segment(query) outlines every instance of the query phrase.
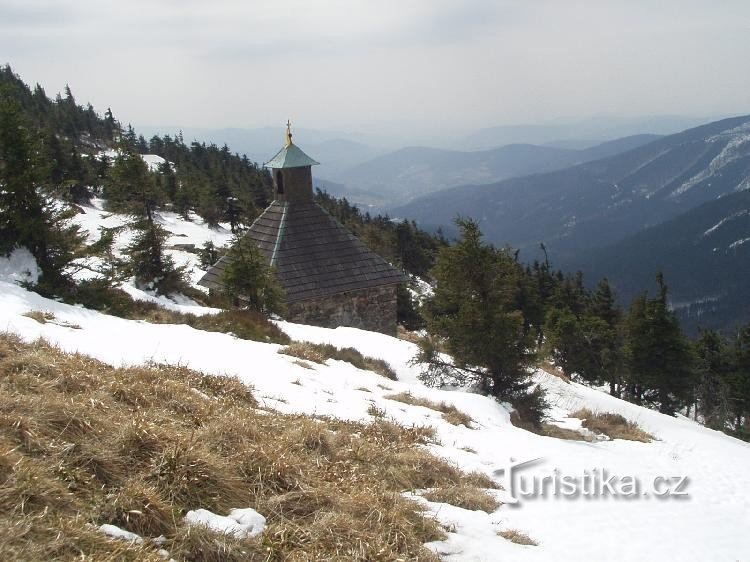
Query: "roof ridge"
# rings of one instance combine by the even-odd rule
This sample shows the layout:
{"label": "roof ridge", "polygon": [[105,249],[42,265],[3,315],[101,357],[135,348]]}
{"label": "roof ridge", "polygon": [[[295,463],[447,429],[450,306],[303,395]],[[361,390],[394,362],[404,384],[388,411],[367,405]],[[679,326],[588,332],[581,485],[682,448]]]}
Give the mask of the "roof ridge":
{"label": "roof ridge", "polygon": [[281,203],[282,207],[282,216],[279,225],[275,244],[270,261],[270,265],[272,268],[275,264],[283,236],[284,233],[288,206],[288,202]]}

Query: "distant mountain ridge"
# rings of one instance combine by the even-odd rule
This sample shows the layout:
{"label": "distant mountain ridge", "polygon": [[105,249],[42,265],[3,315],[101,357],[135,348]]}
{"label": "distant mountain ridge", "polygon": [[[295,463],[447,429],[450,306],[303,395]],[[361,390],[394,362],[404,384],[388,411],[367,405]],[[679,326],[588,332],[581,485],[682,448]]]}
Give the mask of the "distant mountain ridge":
{"label": "distant mountain ridge", "polygon": [[607,142],[582,150],[524,144],[512,144],[488,150],[474,151],[462,151],[423,147],[408,147],[384,154],[346,170],[331,178],[354,192],[367,192],[372,200],[380,198],[382,206],[387,208],[404,203],[410,199],[454,186],[472,183],[490,183],[506,178],[556,170],[625,151],[657,139],[658,135],[637,135]]}
{"label": "distant mountain ridge", "polygon": [[709,119],[672,115],[655,115],[636,117],[596,116],[580,121],[540,124],[510,125],[487,127],[474,132],[464,138],[462,144],[467,150],[478,150],[500,146],[512,143],[548,144],[563,139],[579,139],[604,140],[632,136],[647,132],[660,135],[668,135],[705,123]]}
{"label": "distant mountain ridge", "polygon": [[644,229],[675,217],[694,207],[723,195],[750,187],[750,116],[722,120],[666,137],[616,155],[553,172],[508,179],[491,185],[475,185],[453,188],[417,199],[393,210],[393,214],[418,220],[423,226],[449,225],[457,214],[477,218],[488,239],[496,243],[527,249],[544,242],[558,263],[564,266],[579,254],[612,244]]}

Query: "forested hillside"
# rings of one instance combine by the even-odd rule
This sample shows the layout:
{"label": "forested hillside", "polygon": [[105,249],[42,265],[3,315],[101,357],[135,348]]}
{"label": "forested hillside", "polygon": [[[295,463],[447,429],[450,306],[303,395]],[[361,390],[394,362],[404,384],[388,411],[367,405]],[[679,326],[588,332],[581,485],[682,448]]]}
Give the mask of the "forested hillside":
{"label": "forested hillside", "polygon": [[750,175],[750,115],[722,120],[666,137],[617,155],[554,172],[509,179],[495,184],[466,186],[447,190],[418,199],[393,211],[397,215],[415,219],[422,226],[448,225],[457,213],[478,220],[489,239],[498,244],[509,244],[525,251],[543,242],[555,257],[555,261],[567,267],[575,256],[618,242],[646,228],[674,218],[700,204],[747,187]]}
{"label": "forested hillside", "polygon": [[485,184],[499,181],[507,178],[551,171],[616,154],[640,146],[656,139],[657,135],[637,135],[602,143],[582,150],[523,144],[510,144],[497,148],[479,151],[462,151],[420,147],[409,147],[385,154],[345,170],[333,176],[323,175],[345,185],[347,192],[359,203],[374,203],[380,208],[393,209],[417,197],[436,192],[447,188],[469,184]]}
{"label": "forested hillside", "polygon": [[734,328],[750,321],[747,286],[750,279],[750,190],[744,190],[703,204],[672,220],[645,230],[632,237],[574,261],[572,266],[583,271],[592,279],[607,276],[619,292],[624,302],[628,302],[652,282],[654,271],[661,270],[670,281],[672,305],[679,315],[686,331],[695,336],[701,328],[719,329],[731,334]]}
{"label": "forested hillside", "polygon": [[[233,229],[249,225],[269,203],[272,195],[271,179],[267,171],[243,155],[232,153],[228,146],[184,141],[182,134],[155,136],[147,140],[129,126],[123,126],[108,108],[102,118],[89,103],[85,108],[78,104],[67,85],[64,94],[50,100],[40,85],[30,88],[6,65],[0,71],[0,88],[7,98],[17,103],[22,122],[26,124],[40,150],[39,182],[47,186],[55,195],[72,202],[84,202],[94,194],[104,194],[116,210],[129,211],[129,203],[135,196],[131,187],[135,174],[148,184],[149,197],[154,206],[166,208],[187,216],[193,211],[209,224],[230,223]],[[436,248],[444,241],[419,229],[413,223],[394,223],[387,217],[364,214],[346,201],[333,198],[321,192],[318,201],[374,250],[413,274],[424,275],[433,264]],[[145,174],[143,170],[127,170],[128,153],[161,157]]]}

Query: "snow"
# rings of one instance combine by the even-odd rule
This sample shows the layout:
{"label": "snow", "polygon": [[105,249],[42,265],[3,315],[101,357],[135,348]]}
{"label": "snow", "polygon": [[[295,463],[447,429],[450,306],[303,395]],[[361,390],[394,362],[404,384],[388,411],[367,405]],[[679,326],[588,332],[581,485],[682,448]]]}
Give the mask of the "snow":
{"label": "snow", "polygon": [[670,193],[670,197],[676,197],[684,193],[696,185],[715,175],[723,168],[732,162],[744,156],[745,156],[748,146],[744,146],[750,143],[750,128],[746,123],[738,127],[734,128],[717,135],[707,138],[706,142],[710,143],[726,141],[726,145],[722,149],[719,154],[714,157],[706,168],[680,185],[679,187]]}
{"label": "snow", "polygon": [[118,539],[124,540],[138,544],[143,544],[144,541],[142,537],[137,534],[131,532],[114,525],[108,524],[103,524],[98,529],[107,536]]}
{"label": "snow", "polygon": [[[278,353],[279,345],[241,340],[229,334],[205,332],[183,325],[152,324],[118,318],[44,298],[15,284],[18,273],[30,263],[27,256],[0,263],[0,328],[30,341],[42,338],[68,352],[79,352],[116,366],[154,362],[180,365],[207,373],[235,377],[251,386],[261,406],[282,412],[328,416],[357,421],[373,420],[368,411],[373,404],[392,420],[403,425],[429,425],[436,429],[439,444],[428,446],[433,453],[469,471],[480,471],[502,482],[509,460],[543,459],[521,472],[525,476],[577,475],[600,467],[620,476],[633,475],[646,485],[658,477],[688,476],[687,498],[659,499],[652,495],[629,499],[606,497],[525,497],[516,505],[506,503],[492,515],[419,499],[431,514],[451,529],[447,540],[428,545],[448,561],[541,560],[630,560],[675,559],[689,561],[746,559],[750,548],[747,520],[750,510],[750,445],[709,429],[683,417],[670,417],[612,397],[601,390],[566,381],[538,370],[533,378],[548,391],[554,423],[575,429],[580,423],[569,415],[583,406],[594,411],[621,413],[658,439],[650,444],[626,441],[568,441],[531,434],[510,424],[508,408],[489,398],[465,391],[427,388],[418,379],[421,366],[410,364],[417,350],[413,343],[352,328],[327,329],[277,321],[294,340],[331,343],[339,347],[354,347],[364,354],[388,361],[399,377],[396,382],[332,359],[309,370],[295,363],[295,358]],[[225,516],[195,508],[188,520],[228,532],[254,532],[262,526],[259,513],[236,509]],[[450,404],[473,417],[472,428],[448,424],[438,412],[388,399],[389,395],[402,392]],[[171,213],[160,214],[184,243],[229,240],[227,231],[209,229],[198,221],[186,222]],[[125,219],[103,212],[99,201],[77,218],[94,234],[100,224],[122,224]],[[497,530],[518,529],[538,542],[539,546],[520,546],[501,538]],[[42,324],[23,315],[33,310],[52,312],[57,322]],[[512,500],[508,489],[495,492],[501,501]],[[200,308],[177,298],[172,305]],[[186,262],[195,265],[195,256],[181,251]]]}
{"label": "snow", "polygon": [[[153,172],[158,171],[160,166],[167,161],[163,157],[151,154],[142,154],[141,157],[148,167],[149,171]],[[113,161],[120,156],[120,151],[116,149],[107,149],[96,154],[96,159],[101,159],[105,156],[108,160]],[[170,166],[174,169],[174,165],[170,162]]]}
{"label": "snow", "polygon": [[221,311],[221,309],[201,306],[194,301],[180,294],[167,296],[160,295],[156,295],[151,292],[137,288],[132,279],[127,283],[124,284],[120,287],[135,300],[152,302],[170,310],[197,315],[215,314]]}
{"label": "snow", "polygon": [[185,522],[190,525],[199,525],[204,526],[216,532],[224,534],[231,534],[238,538],[251,538],[260,535],[264,530],[266,526],[266,518],[250,507],[245,509],[232,509],[228,516],[222,516],[205,509],[199,509],[188,512],[185,517]]}
{"label": "snow", "polygon": [[[194,284],[206,273],[200,267],[197,254],[191,252],[174,248],[176,244],[191,244],[199,250],[205,243],[210,241],[218,248],[230,245],[233,236],[230,230],[222,225],[216,228],[209,228],[200,217],[191,213],[189,222],[176,213],[165,211],[161,211],[155,214],[155,220],[165,228],[169,234],[167,241],[167,254],[174,260],[176,265],[186,267],[189,280]],[[73,221],[87,236],[88,243],[93,243],[101,237],[101,229],[118,229],[113,248],[115,254],[121,257],[124,249],[132,242],[133,234],[127,225],[129,221],[126,216],[104,211],[105,203],[103,199],[93,198],[90,205],[80,206],[81,212],[74,216]],[[171,310],[199,315],[215,313],[219,310],[202,307],[182,295],[158,296],[136,287],[132,279],[120,287],[135,299],[153,302]],[[89,268],[76,275],[79,280],[97,276]],[[99,260],[91,259],[88,263],[92,269],[99,264]]]}
{"label": "snow", "polygon": [[534,548],[529,546],[521,546],[510,542],[497,535],[498,531],[506,530],[502,518],[479,511],[468,511],[448,504],[429,502],[419,499],[426,508],[427,513],[437,518],[444,525],[453,530],[448,536],[447,540],[427,543],[426,547],[440,556],[444,560],[460,560],[470,562],[505,560],[522,560],[521,556],[527,554],[522,550]]}
{"label": "snow", "polygon": [[746,238],[745,238],[737,240],[733,242],[729,245],[728,249],[734,249],[747,242],[750,241],[750,237]]}
{"label": "snow", "polygon": [[148,167],[150,172],[156,171],[167,161],[162,157],[157,155],[149,154],[140,155],[141,157]]}
{"label": "snow", "polygon": [[745,215],[749,212],[745,209],[736,212],[720,220],[720,221],[704,232],[703,237],[710,235],[713,233],[723,225],[728,222]]}
{"label": "snow", "polygon": [[26,248],[16,248],[6,257],[0,256],[0,281],[15,283],[29,283],[34,286],[37,283],[41,273],[33,256]]}

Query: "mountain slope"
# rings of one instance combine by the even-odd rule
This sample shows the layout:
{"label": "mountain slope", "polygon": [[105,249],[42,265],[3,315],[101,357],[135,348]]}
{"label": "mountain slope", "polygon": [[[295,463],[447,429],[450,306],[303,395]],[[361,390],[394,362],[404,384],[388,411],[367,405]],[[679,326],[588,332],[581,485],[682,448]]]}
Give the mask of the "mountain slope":
{"label": "mountain slope", "polygon": [[395,215],[416,219],[424,226],[449,225],[456,213],[478,219],[488,240],[501,244],[507,243],[523,249],[534,247],[542,240],[552,251],[552,257],[557,264],[566,266],[577,254],[614,243],[643,229],[663,222],[716,197],[750,187],[750,116],[722,120],[666,137],[618,155],[554,172],[509,179],[492,185],[476,185],[454,188],[420,198],[393,211]]}
{"label": "mountain slope", "polygon": [[610,139],[640,134],[645,131],[661,135],[670,134],[699,125],[703,120],[686,117],[663,115],[629,118],[606,116],[597,116],[579,122],[567,123],[555,123],[543,125],[517,125],[489,127],[474,132],[464,139],[463,144],[469,149],[475,150],[496,147],[511,143],[547,144],[567,139]]}
{"label": "mountain slope", "polygon": [[663,135],[649,134],[637,134],[606,141],[580,150],[578,162],[583,163],[609,157],[646,145],[663,137]]}
{"label": "mountain slope", "polygon": [[380,196],[388,208],[412,198],[451,187],[471,183],[488,183],[511,177],[551,171],[616,154],[647,143],[659,137],[652,135],[637,135],[599,144],[593,147],[581,150],[523,144],[512,144],[489,150],[469,152],[421,147],[409,147],[385,154],[348,169],[334,178],[351,189],[370,193],[372,197]]}
{"label": "mountain slope", "polygon": [[[496,470],[507,469],[510,457],[520,460],[543,459],[521,473],[527,484],[560,474],[580,480],[593,470],[605,467],[611,476],[636,479],[645,497],[615,498],[583,493],[574,497],[550,493],[521,498],[521,509],[508,506],[510,485],[491,493],[506,504],[492,514],[419,499],[431,515],[449,530],[446,539],[427,544],[447,562],[497,560],[611,560],[613,544],[621,561],[674,557],[680,560],[739,559],[750,547],[750,537],[745,533],[750,445],[681,418],[674,418],[616,399],[605,393],[537,371],[534,379],[546,389],[553,405],[552,422],[571,427],[579,422],[568,415],[583,406],[595,411],[619,413],[636,422],[659,440],[642,444],[625,440],[582,442],[538,436],[511,425],[507,408],[488,397],[464,391],[425,388],[416,378],[420,366],[409,363],[417,347],[406,341],[349,328],[327,329],[284,323],[279,324],[292,338],[357,348],[363,353],[387,360],[398,373],[399,380],[391,381],[336,360],[306,368],[289,356],[277,353],[281,346],[237,339],[230,334],[208,333],[181,325],[155,324],[125,320],[50,300],[0,280],[0,320],[5,328],[30,342],[43,338],[64,351],[84,354],[114,366],[151,364],[176,365],[220,376],[231,376],[252,387],[260,408],[278,413],[369,423],[383,417],[404,427],[434,427],[437,443],[429,445],[429,451],[467,471],[477,471],[500,480]],[[392,395],[401,393],[453,405],[472,416],[471,427],[452,425],[433,409],[392,400]],[[661,497],[655,504],[655,478],[689,476],[689,501]],[[534,538],[540,546],[522,547],[497,536],[500,530],[518,530]],[[25,315],[30,310],[45,311],[55,319],[43,324]],[[331,470],[330,478],[348,478],[358,484],[359,473]],[[191,406],[210,399],[198,391],[186,394]],[[266,510],[270,525],[276,524],[282,514]],[[56,367],[54,363],[39,363],[45,374]],[[174,404],[173,385],[167,398],[153,397]],[[229,436],[238,429],[231,426],[222,428]],[[250,431],[242,437],[253,439]]]}
{"label": "mountain slope", "polygon": [[714,328],[734,327],[750,321],[750,296],[747,291],[747,284],[750,279],[750,190],[745,190],[707,202],[671,220],[643,231],[631,237],[572,262],[573,268],[581,270],[592,280],[607,276],[621,296],[624,303],[647,287],[652,286],[656,271],[663,271],[670,289],[671,298],[686,331],[695,334],[699,327]]}
{"label": "mountain slope", "polygon": [[571,150],[530,145],[509,145],[501,148],[483,151],[467,152],[421,147],[407,147],[381,156],[349,169],[339,179],[348,186],[381,194],[388,198],[396,197],[401,201],[452,186],[475,182],[489,182],[508,177],[539,171],[545,171],[567,166],[574,162],[577,152]]}

